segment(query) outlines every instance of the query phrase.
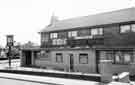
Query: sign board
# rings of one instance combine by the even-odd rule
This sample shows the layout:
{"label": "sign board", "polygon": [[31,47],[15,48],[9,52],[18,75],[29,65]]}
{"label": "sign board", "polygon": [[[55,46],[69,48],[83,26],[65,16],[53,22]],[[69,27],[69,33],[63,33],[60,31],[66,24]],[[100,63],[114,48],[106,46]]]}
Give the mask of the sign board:
{"label": "sign board", "polygon": [[13,46],[14,40],[13,39],[13,35],[7,35],[7,46]]}
{"label": "sign board", "polygon": [[81,37],[75,37],[75,39],[92,39],[94,37],[92,36],[85,36]]}

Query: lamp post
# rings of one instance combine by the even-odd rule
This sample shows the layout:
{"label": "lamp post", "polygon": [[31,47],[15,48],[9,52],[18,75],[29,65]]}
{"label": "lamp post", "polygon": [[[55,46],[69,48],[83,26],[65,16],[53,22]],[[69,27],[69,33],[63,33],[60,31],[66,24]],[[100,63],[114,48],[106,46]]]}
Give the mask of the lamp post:
{"label": "lamp post", "polygon": [[7,35],[7,43],[8,51],[7,55],[9,62],[9,67],[11,67],[11,48],[13,45],[14,44],[13,35]]}

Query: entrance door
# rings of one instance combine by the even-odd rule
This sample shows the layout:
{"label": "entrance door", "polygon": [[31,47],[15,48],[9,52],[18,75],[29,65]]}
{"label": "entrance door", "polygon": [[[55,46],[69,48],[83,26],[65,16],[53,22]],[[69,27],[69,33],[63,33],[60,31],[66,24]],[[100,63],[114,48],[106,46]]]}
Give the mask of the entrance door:
{"label": "entrance door", "polygon": [[31,51],[25,51],[25,55],[26,61],[25,60],[26,66],[30,66],[31,64],[31,60],[32,54],[31,56]]}
{"label": "entrance door", "polygon": [[74,60],[73,56],[74,58],[73,54],[69,54],[69,59],[70,57],[69,61],[70,59],[70,69],[69,67],[71,73],[72,72],[74,71]]}
{"label": "entrance door", "polygon": [[98,51],[96,51],[96,70],[98,74],[99,72],[99,66],[100,56],[100,52]]}

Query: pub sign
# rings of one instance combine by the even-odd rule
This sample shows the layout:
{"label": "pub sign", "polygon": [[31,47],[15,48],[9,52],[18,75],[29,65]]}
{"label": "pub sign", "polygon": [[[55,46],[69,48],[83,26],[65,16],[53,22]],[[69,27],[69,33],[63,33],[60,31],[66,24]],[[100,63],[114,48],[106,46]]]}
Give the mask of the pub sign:
{"label": "pub sign", "polygon": [[14,43],[13,36],[13,35],[7,35],[7,46],[13,46],[13,41]]}

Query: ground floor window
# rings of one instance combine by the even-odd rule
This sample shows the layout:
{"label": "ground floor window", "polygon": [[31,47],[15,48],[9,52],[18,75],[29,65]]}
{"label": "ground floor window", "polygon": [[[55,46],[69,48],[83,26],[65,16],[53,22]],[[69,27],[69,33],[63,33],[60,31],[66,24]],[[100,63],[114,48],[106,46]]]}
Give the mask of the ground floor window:
{"label": "ground floor window", "polygon": [[43,59],[49,61],[50,59],[49,52],[44,50],[41,51],[36,53],[35,54],[36,57],[34,58],[39,59]]}
{"label": "ground floor window", "polygon": [[112,60],[114,64],[131,64],[129,63],[133,61],[133,51],[107,51],[106,53],[106,57],[108,60]]}
{"label": "ground floor window", "polygon": [[62,63],[63,61],[63,57],[62,53],[56,53],[56,62],[58,63]]}
{"label": "ground floor window", "polygon": [[81,53],[83,54],[79,54],[79,63],[82,64],[88,64],[88,54],[86,53]]}

